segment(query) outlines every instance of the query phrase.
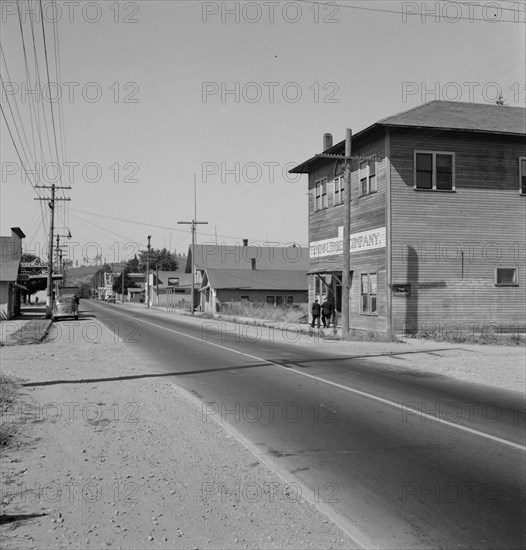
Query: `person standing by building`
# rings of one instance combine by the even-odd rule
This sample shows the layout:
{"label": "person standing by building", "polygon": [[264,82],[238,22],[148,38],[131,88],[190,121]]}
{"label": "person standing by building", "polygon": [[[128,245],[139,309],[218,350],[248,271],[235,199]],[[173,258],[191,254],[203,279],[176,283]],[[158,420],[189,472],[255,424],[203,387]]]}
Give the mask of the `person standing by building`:
{"label": "person standing by building", "polygon": [[314,328],[316,322],[318,328],[320,328],[320,323],[321,307],[317,299],[316,299],[312,305],[312,310],[311,308],[312,316],[312,320],[311,327]]}
{"label": "person standing by building", "polygon": [[333,312],[333,306],[326,296],[321,306],[321,319],[324,328],[330,328],[330,322]]}

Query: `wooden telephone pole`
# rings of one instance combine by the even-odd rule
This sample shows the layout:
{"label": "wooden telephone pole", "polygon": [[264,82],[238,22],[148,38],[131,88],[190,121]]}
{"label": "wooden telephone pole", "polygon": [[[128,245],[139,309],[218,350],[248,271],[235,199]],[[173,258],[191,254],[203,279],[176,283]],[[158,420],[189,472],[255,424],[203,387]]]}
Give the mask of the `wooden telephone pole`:
{"label": "wooden telephone pole", "polygon": [[54,184],[50,186],[35,186],[35,188],[44,189],[51,189],[51,198],[38,197],[33,200],[47,201],[51,212],[49,234],[48,268],[47,279],[46,315],[46,318],[52,318],[53,300],[53,280],[52,276],[53,268],[53,250],[54,228],[54,219],[55,201],[70,201],[70,198],[66,198],[56,197],[55,193],[57,189],[71,189],[71,187],[57,186]]}
{"label": "wooden telephone pole", "polygon": [[208,224],[208,222],[202,222],[193,220],[190,222],[179,221],[178,224],[184,224],[191,225],[192,241],[191,249],[192,259],[192,265],[191,270],[192,268],[191,291],[191,308],[192,316],[194,313],[194,291],[195,269],[195,235],[196,225],[201,224]]}
{"label": "wooden telephone pole", "polygon": [[349,300],[350,292],[350,287],[349,283],[350,275],[350,246],[351,224],[351,161],[356,159],[359,160],[379,160],[375,157],[370,157],[357,155],[351,156],[352,146],[352,129],[346,129],[345,151],[345,155],[321,154],[317,154],[316,157],[337,159],[345,161],[344,182],[344,212],[342,268],[342,337],[345,341],[349,339],[350,314],[350,304]]}
{"label": "wooden telephone pole", "polygon": [[147,238],[148,242],[147,247],[148,254],[147,257],[147,261],[146,282],[146,293],[145,291],[146,307],[148,308],[150,307],[149,302],[150,293],[149,292],[149,270],[150,254],[151,246],[150,244],[151,236],[150,234]]}

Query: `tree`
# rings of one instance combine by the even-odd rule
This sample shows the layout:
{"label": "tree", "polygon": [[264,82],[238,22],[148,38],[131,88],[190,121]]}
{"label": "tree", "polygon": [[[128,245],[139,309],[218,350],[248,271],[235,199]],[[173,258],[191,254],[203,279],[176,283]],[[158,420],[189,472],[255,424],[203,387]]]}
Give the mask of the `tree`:
{"label": "tree", "polygon": [[37,264],[41,262],[40,258],[35,255],[34,254],[25,252],[26,253],[22,253],[21,258],[21,262],[28,263],[30,263],[34,261],[34,260],[38,260]]}
{"label": "tree", "polygon": [[130,259],[126,264],[125,269],[127,269],[132,273],[136,273],[140,272],[139,260],[136,254],[135,254],[134,258]]}
{"label": "tree", "polygon": [[[25,304],[29,296],[29,301],[31,300],[31,296],[39,291],[45,290],[47,286],[47,281],[43,279],[28,279],[24,284],[27,290],[22,290],[22,297]],[[40,258],[34,254],[25,252],[21,256],[21,262],[26,263],[33,263],[40,264],[41,262]]]}
{"label": "tree", "polygon": [[125,267],[123,272],[119,276],[115,278],[112,288],[114,292],[121,293],[122,289],[122,279],[124,275],[124,295],[128,295],[127,288],[136,288],[137,286],[135,280],[130,278],[129,275],[132,271]]}
{"label": "tree", "polygon": [[[161,249],[152,249],[150,252],[150,260],[149,262],[151,270],[155,269],[157,263],[159,270],[170,271],[177,271],[179,264],[178,259],[176,255],[165,248]],[[145,272],[148,258],[148,251],[140,251],[139,268],[141,272]]]}

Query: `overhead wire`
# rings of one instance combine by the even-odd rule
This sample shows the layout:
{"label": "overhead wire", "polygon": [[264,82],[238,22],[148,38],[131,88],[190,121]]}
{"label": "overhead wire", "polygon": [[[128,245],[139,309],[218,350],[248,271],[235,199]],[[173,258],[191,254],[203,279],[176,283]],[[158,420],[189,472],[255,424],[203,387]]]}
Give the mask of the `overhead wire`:
{"label": "overhead wire", "polygon": [[[178,228],[142,222],[138,222],[137,220],[132,220],[105,215],[99,213],[73,208],[69,208],[73,212],[79,212],[107,219],[148,227],[152,227],[187,234],[187,230]],[[245,236],[236,236],[230,235],[218,234],[216,235],[223,238],[234,239],[240,241],[247,237],[253,242],[264,242],[268,239],[262,239],[252,238]],[[205,235],[209,237],[214,237],[216,233],[210,233],[201,231],[200,235]],[[278,244],[291,244],[288,242],[284,242],[274,241]],[[305,246],[299,243],[298,242],[301,246]]]}
{"label": "overhead wire", "polygon": [[[33,144],[34,142],[33,114],[35,120],[35,124],[38,130],[38,138],[40,149],[40,161],[43,170],[45,163],[45,158],[44,149],[42,141],[42,132],[39,120],[39,109],[35,102],[35,98],[31,92],[29,95],[29,114],[33,135]],[[32,90],[31,79],[25,45],[25,39],[23,29],[21,12],[19,0],[17,0],[17,11],[20,31],[24,55],[25,68],[29,89]],[[33,18],[30,16],[32,43],[33,41],[33,49],[35,68],[35,82],[40,83],[38,65],[38,57],[36,51],[36,47],[33,23]],[[45,228],[49,222],[49,210],[45,208],[44,201],[39,200],[41,214],[42,226],[45,234]],[[44,112],[44,119],[46,130],[46,134],[50,156],[52,159],[49,133],[47,126],[47,120]],[[35,170],[38,174],[38,165],[36,165],[36,145],[34,145],[35,151]],[[39,198],[43,198],[39,189],[37,192]],[[28,5],[29,7],[29,0],[27,0]],[[43,104],[41,109],[44,110]],[[40,103],[42,104],[42,97]]]}
{"label": "overhead wire", "polygon": [[[41,19],[41,25],[43,41],[44,53],[45,65],[46,65],[47,83],[50,90],[51,85],[48,56],[47,48],[46,35],[44,25],[44,18],[42,4],[42,0],[39,0],[40,11]],[[53,102],[50,98],[50,108],[54,142],[56,158],[59,169],[59,178],[63,186],[62,177],[62,172],[60,169],[61,164],[60,161],[60,157],[58,152],[57,135],[56,129],[54,111],[53,106]]]}
{"label": "overhead wire", "polygon": [[[338,8],[359,10],[371,12],[375,12],[396,14],[410,16],[430,17],[435,16],[432,12],[427,13],[419,12],[421,11],[413,12],[404,11],[382,8],[376,8],[360,5],[360,6],[344,4],[337,2],[331,2],[326,4],[328,6],[333,6]],[[457,20],[478,21],[485,22],[491,21],[485,18],[459,16],[454,18]],[[318,5],[321,3],[316,0],[296,0],[300,3],[312,5]],[[498,22],[511,23],[517,23],[516,21],[506,20],[501,20]],[[477,4],[466,2],[466,4],[478,7]],[[517,11],[510,8],[503,8],[503,9],[515,12]],[[493,7],[494,10],[496,6],[487,6],[486,9]],[[425,1],[420,4],[425,6]],[[485,7],[484,5],[479,7]]]}

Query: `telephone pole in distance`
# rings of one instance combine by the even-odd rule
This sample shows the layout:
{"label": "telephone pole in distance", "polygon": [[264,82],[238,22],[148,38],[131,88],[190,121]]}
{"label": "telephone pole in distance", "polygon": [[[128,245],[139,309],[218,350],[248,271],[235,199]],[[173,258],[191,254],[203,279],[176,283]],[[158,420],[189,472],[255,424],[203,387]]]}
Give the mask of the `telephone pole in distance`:
{"label": "telephone pole in distance", "polygon": [[191,225],[192,241],[191,249],[192,259],[192,268],[191,291],[191,310],[192,316],[194,313],[194,292],[195,270],[195,235],[196,225],[201,224],[208,224],[208,222],[203,222],[192,220],[191,222],[187,222],[179,221],[178,224],[182,224]]}

